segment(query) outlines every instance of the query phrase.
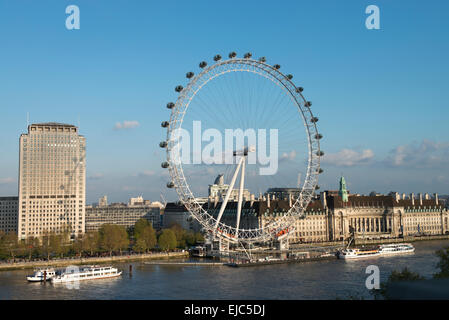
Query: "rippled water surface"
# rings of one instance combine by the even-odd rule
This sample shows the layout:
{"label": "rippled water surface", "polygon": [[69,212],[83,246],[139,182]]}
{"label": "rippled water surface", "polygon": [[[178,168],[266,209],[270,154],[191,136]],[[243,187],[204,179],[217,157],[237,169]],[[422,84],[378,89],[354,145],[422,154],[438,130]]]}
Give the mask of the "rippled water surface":
{"label": "rippled water surface", "polygon": [[28,283],[25,278],[32,270],[0,271],[0,299],[171,299],[329,299],[357,297],[372,298],[365,287],[366,267],[370,265],[379,265],[382,280],[386,279],[392,270],[400,270],[406,266],[426,277],[431,277],[437,270],[435,266],[439,259],[434,254],[436,250],[449,246],[449,241],[424,241],[414,243],[416,249],[415,253],[401,256],[377,257],[356,261],[338,260],[292,264],[263,266],[244,268],[232,268],[224,266],[183,266],[149,265],[139,262],[132,262],[132,276],[129,272],[129,263],[114,264],[124,271],[121,277],[113,279],[94,280],[79,282],[79,288],[70,288],[63,284]]}

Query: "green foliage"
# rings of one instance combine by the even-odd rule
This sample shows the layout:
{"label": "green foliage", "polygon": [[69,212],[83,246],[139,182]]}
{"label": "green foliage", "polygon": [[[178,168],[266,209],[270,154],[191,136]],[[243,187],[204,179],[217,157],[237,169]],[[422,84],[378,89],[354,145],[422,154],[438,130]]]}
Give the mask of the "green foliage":
{"label": "green foliage", "polygon": [[43,255],[49,260],[52,253],[51,240],[51,233],[45,232],[42,237],[41,240],[41,245],[39,249],[39,254]]}
{"label": "green foliage", "polygon": [[161,249],[165,251],[167,251],[175,249],[177,245],[177,241],[176,236],[173,230],[171,229],[164,229],[159,237],[158,244]]}
{"label": "green foliage", "polygon": [[186,230],[182,228],[179,224],[175,223],[170,226],[170,230],[172,230],[176,238],[177,243],[176,247],[181,248],[185,248],[186,246],[186,237],[185,239],[186,234]]}
{"label": "green foliage", "polygon": [[144,219],[139,219],[136,223],[134,227],[134,233],[135,243],[133,248],[138,252],[146,252],[150,249],[154,249],[157,243],[157,238],[156,233],[151,224],[148,220]]}
{"label": "green foliage", "polygon": [[101,227],[99,231],[100,239],[100,244],[101,248],[109,252],[112,257],[112,252],[114,251],[126,249],[129,245],[128,234],[125,227],[118,225],[111,225],[106,224]]}
{"label": "green foliage", "polygon": [[8,257],[8,253],[7,248],[5,244],[5,234],[4,232],[0,230],[0,258],[2,259],[6,259]]}
{"label": "green foliage", "polygon": [[195,233],[195,239],[196,243],[194,244],[200,243],[204,243],[205,240],[203,234],[199,232]]}
{"label": "green foliage", "polygon": [[94,252],[98,252],[100,248],[100,233],[95,231],[89,231],[84,234],[82,238],[82,250],[86,252],[89,252],[91,256],[92,254],[93,256]]}
{"label": "green foliage", "polygon": [[394,270],[390,275],[387,281],[380,284],[380,289],[374,289],[369,292],[374,296],[375,299],[381,299],[379,298],[388,299],[388,287],[391,283],[401,281],[413,281],[422,280],[425,278],[423,277],[417,273],[410,271],[406,266],[401,272]]}
{"label": "green foliage", "polygon": [[16,234],[12,232],[11,232],[4,234],[2,243],[6,251],[10,257],[10,258],[14,259],[16,255],[16,251],[18,243],[18,238]]}
{"label": "green foliage", "polygon": [[143,218],[141,218],[135,223],[134,228],[134,235],[135,239],[138,239],[141,235],[144,229],[151,225],[149,221]]}
{"label": "green foliage", "polygon": [[195,235],[193,232],[187,232],[184,234],[184,238],[185,242],[188,246],[192,246],[196,244],[196,240]]}
{"label": "green foliage", "polygon": [[72,250],[77,254],[75,255],[81,256],[83,251],[83,238],[84,237],[80,236],[76,238],[72,245]]}
{"label": "green foliage", "polygon": [[155,247],[157,243],[156,231],[153,229],[152,225],[150,225],[144,229],[142,234],[141,235],[141,236],[144,240],[146,244],[147,250],[155,248]]}
{"label": "green foliage", "polygon": [[34,237],[30,237],[25,240],[21,240],[20,245],[22,249],[20,250],[22,254],[27,256],[30,261],[34,255],[38,255],[39,254],[39,250],[40,244],[39,239]]}
{"label": "green foliage", "polygon": [[437,267],[440,271],[438,273],[434,274],[434,278],[438,279],[445,278],[449,278],[449,247],[445,248],[437,251],[436,254],[440,259],[438,263],[437,262]]}
{"label": "green foliage", "polygon": [[195,233],[192,231],[188,231],[184,229],[178,224],[175,223],[170,226],[170,228],[175,234],[177,242],[177,247],[180,248],[184,248],[187,246],[193,246],[195,245],[199,242],[204,242],[204,238],[201,233]]}
{"label": "green foliage", "polygon": [[133,250],[137,252],[142,253],[146,251],[147,249],[147,245],[144,239],[143,238],[139,238],[135,243],[133,247]]}

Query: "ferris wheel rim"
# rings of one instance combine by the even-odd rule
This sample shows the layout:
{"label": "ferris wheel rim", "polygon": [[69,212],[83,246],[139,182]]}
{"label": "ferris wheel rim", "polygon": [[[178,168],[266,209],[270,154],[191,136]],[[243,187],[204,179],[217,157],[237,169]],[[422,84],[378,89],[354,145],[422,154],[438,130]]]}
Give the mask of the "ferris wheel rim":
{"label": "ferris wheel rim", "polygon": [[[179,144],[174,146],[174,132],[182,127],[183,120],[190,104],[201,89],[212,80],[229,72],[252,72],[268,79],[286,92],[290,97],[300,112],[307,135],[309,153],[306,177],[298,198],[286,214],[275,221],[268,223],[270,225],[248,230],[242,229],[238,230],[238,234],[233,235],[234,227],[227,225],[220,221],[217,223],[220,236],[232,241],[256,242],[269,240],[276,234],[283,230],[289,230],[293,225],[295,219],[303,214],[313,195],[317,184],[320,167],[320,144],[319,139],[313,139],[313,133],[318,136],[317,124],[308,120],[314,117],[307,100],[290,79],[276,68],[263,62],[252,59],[232,58],[220,61],[206,68],[199,74],[191,78],[186,88],[181,89],[177,100],[172,109],[167,134],[167,156],[168,166],[172,182],[181,202],[195,219],[209,232],[216,233],[215,226],[216,219],[203,208],[204,204],[199,202],[191,190],[184,173],[182,163],[173,151],[173,147],[179,148]],[[214,71],[218,70],[221,66],[224,70],[215,74],[210,74]],[[240,69],[236,67],[226,70],[226,66],[240,66]],[[195,91],[195,85],[200,82]]]}

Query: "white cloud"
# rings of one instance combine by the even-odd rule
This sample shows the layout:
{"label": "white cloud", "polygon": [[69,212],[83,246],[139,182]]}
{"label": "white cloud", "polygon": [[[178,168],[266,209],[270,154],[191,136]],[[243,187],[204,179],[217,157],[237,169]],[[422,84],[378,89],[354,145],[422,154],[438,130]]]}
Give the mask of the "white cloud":
{"label": "white cloud", "polygon": [[116,123],[114,127],[114,130],[129,129],[135,128],[139,126],[140,125],[138,121],[123,121],[123,123],[119,122]]}
{"label": "white cloud", "polygon": [[296,158],[296,154],[297,155],[295,150],[293,150],[289,153],[283,153],[281,156],[280,161],[289,160],[294,160]]}
{"label": "white cloud", "polygon": [[13,178],[9,177],[5,178],[0,178],[0,184],[8,184],[16,182],[17,181]]}
{"label": "white cloud", "polygon": [[94,180],[98,180],[104,177],[105,176],[101,173],[96,173],[87,177],[89,178],[87,179]]}
{"label": "white cloud", "polygon": [[449,165],[449,142],[433,142],[433,141],[424,139],[420,144],[416,143],[412,143],[407,145],[401,145],[391,150],[389,155],[384,161],[387,165],[392,166],[425,167],[441,167]]}
{"label": "white cloud", "polygon": [[321,159],[321,163],[330,165],[347,167],[351,166],[364,165],[370,163],[374,157],[374,153],[371,149],[367,149],[360,152],[354,150],[348,149],[343,149],[336,153],[325,154]]}
{"label": "white cloud", "polygon": [[153,176],[155,175],[155,171],[151,170],[146,170],[142,172],[141,175],[146,176]]}

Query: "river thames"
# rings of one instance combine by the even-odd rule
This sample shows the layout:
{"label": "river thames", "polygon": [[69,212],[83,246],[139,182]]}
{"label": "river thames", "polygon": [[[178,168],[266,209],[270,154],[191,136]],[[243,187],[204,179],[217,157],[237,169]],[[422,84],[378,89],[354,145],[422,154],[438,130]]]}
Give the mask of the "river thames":
{"label": "river thames", "polygon": [[[442,241],[421,241],[413,243],[417,251],[413,254],[385,257],[376,257],[355,261],[338,260],[274,265],[243,268],[232,268],[225,266],[196,266],[150,265],[140,262],[113,264],[123,270],[122,276],[114,279],[92,280],[79,283],[79,288],[70,287],[65,284],[37,283],[28,283],[25,277],[33,270],[0,271],[0,300],[35,299],[67,299],[71,300],[120,299],[177,299],[201,300],[218,299],[265,299],[270,300],[283,299],[348,299],[352,297],[368,299],[372,298],[365,286],[365,281],[368,276],[365,272],[368,265],[375,265],[379,267],[381,281],[385,281],[392,270],[402,270],[405,266],[429,279],[437,271],[436,266],[438,259],[435,255],[436,250],[449,246],[449,240]],[[130,263],[132,267],[132,275],[129,271]]]}

